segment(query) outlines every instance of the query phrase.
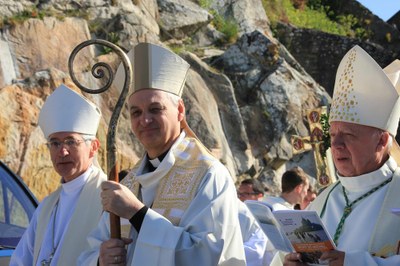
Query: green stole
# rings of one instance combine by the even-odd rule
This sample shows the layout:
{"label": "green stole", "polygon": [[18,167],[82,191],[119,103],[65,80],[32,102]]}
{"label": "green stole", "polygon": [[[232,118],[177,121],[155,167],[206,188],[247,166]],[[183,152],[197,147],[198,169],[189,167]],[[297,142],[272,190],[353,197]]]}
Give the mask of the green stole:
{"label": "green stole", "polygon": [[[201,181],[211,165],[210,154],[206,148],[195,138],[186,137],[174,149],[169,152],[174,152],[175,162],[160,181],[158,185],[156,194],[151,209],[162,215],[175,225],[179,224],[183,214],[190,204],[195,196]],[[135,166],[132,170],[124,179],[121,183],[127,186],[140,200],[140,186],[139,182],[135,180],[135,175],[140,174],[138,170],[143,161],[143,157]],[[189,156],[178,156],[183,153]]]}
{"label": "green stole", "polygon": [[[378,215],[377,223],[376,223],[374,231],[370,240],[368,250],[372,256],[383,257],[388,257],[394,255],[399,254],[400,240],[400,217],[397,216],[391,213],[391,208],[400,208],[400,198],[398,194],[400,190],[400,168],[398,167],[393,175],[393,180],[387,185],[389,186],[380,211]],[[322,192],[312,204],[312,209],[316,210],[319,215],[321,216],[325,210],[325,207],[330,194],[337,185],[338,187],[338,182],[331,185]]]}
{"label": "green stole", "polygon": [[[89,177],[81,192],[67,229],[63,244],[58,246],[62,248],[57,264],[58,266],[63,265],[68,266],[75,263],[70,260],[76,260],[82,251],[88,248],[86,237],[97,225],[102,212],[102,207],[100,197],[101,188],[100,187],[101,183],[107,179],[105,174],[96,167],[92,167],[93,171]],[[50,223],[51,214],[59,198],[62,188],[60,186],[56,191],[49,195],[47,199],[44,202],[40,214],[38,215],[37,226],[35,235],[33,265],[36,265],[43,240],[47,227]]]}

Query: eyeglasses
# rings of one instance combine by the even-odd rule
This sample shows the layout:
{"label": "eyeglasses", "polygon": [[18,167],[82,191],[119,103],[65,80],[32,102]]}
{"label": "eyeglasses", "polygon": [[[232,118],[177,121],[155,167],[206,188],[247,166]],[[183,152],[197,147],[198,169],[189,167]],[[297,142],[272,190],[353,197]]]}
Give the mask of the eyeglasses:
{"label": "eyeglasses", "polygon": [[240,197],[248,197],[252,195],[256,195],[260,193],[252,192],[253,193],[248,192],[244,192],[240,193],[242,192],[237,192],[237,196]]}
{"label": "eyeglasses", "polygon": [[60,147],[64,145],[69,151],[71,148],[75,148],[80,145],[80,143],[92,140],[93,139],[84,139],[78,140],[73,138],[69,138],[62,141],[56,140],[51,140],[47,143],[46,144],[48,148],[52,150],[56,150],[60,149]]}

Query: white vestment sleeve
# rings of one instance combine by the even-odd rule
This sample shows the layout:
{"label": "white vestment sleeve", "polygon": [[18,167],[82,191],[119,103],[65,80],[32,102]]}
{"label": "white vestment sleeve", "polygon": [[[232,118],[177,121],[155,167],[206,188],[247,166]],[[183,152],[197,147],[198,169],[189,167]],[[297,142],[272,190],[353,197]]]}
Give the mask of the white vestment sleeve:
{"label": "white vestment sleeve", "polygon": [[198,192],[181,219],[179,226],[175,226],[162,216],[149,208],[142,225],[136,243],[133,261],[139,265],[228,265],[245,265],[244,251],[238,218],[237,197],[234,185],[226,168],[218,164],[210,168],[199,187]]}
{"label": "white vestment sleeve", "polygon": [[260,266],[267,265],[266,261],[269,265],[268,260],[272,258],[272,255],[270,255],[266,254],[266,249],[268,240],[264,233],[260,228],[256,229],[252,234],[252,235],[248,240],[244,242],[244,247],[247,266]]}
{"label": "white vestment sleeve", "polygon": [[[238,219],[237,198],[235,187],[228,172],[224,166],[217,164],[210,168],[199,187],[196,195],[182,216],[179,226],[175,226],[167,219],[153,210],[148,209],[137,237],[128,247],[128,265],[161,265],[165,266],[184,265],[227,265],[231,266],[240,265],[246,265],[245,261],[243,243]],[[108,221],[108,214],[104,214],[97,229],[91,233],[88,240],[92,248],[80,255],[77,265],[97,265],[100,244],[109,238]]]}
{"label": "white vestment sleeve", "polygon": [[268,243],[269,239],[265,234],[257,220],[252,213],[245,203],[242,202],[238,199],[239,220],[240,224],[243,241],[246,260],[247,266],[258,266],[269,265],[270,262],[274,254],[268,250]]}

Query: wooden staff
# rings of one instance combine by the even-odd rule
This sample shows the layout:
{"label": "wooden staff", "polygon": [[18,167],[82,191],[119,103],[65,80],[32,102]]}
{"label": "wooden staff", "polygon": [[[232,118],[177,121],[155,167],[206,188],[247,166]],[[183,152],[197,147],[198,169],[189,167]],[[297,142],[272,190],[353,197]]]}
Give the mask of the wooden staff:
{"label": "wooden staff", "polygon": [[[114,73],[109,65],[103,62],[99,62],[93,65],[91,72],[94,77],[98,79],[102,79],[108,77],[106,84],[102,87],[95,90],[84,87],[77,79],[73,70],[73,63],[76,56],[79,51],[87,46],[96,44],[108,47],[119,56],[122,61],[125,73],[125,79],[123,88],[110,119],[107,134],[106,152],[108,176],[108,180],[119,182],[118,177],[119,168],[116,159],[117,152],[115,138],[116,131],[120,114],[132,82],[132,67],[129,59],[126,53],[121,48],[110,42],[99,39],[95,39],[83,42],[74,48],[69,58],[68,65],[71,78],[76,85],[83,91],[88,93],[95,94],[101,93],[110,88],[114,79]],[[121,238],[120,225],[120,217],[110,212],[110,230],[111,238]]]}

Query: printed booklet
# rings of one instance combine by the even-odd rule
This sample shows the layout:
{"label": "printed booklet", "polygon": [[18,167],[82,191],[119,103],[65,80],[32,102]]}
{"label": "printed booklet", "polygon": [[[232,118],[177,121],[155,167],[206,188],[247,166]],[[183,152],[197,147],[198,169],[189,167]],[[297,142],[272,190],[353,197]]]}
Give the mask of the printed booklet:
{"label": "printed booklet", "polygon": [[278,210],[273,212],[283,234],[287,237],[295,251],[302,254],[302,261],[310,264],[319,265],[329,264],[319,259],[323,252],[335,249],[335,245],[331,237],[327,231],[316,211],[296,210]]}

